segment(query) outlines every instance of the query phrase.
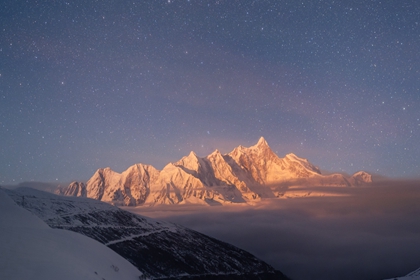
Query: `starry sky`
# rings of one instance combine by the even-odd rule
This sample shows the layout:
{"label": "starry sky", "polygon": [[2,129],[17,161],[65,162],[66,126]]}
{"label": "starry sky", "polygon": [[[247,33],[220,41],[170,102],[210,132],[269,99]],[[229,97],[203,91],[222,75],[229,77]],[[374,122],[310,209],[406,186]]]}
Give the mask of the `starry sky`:
{"label": "starry sky", "polygon": [[218,1],[182,0],[127,1],[123,0],[84,1],[80,0],[28,1],[3,0],[0,5],[0,184],[12,184],[27,181],[64,182],[89,179],[98,168],[109,167],[120,173],[136,162],[150,164],[160,169],[169,162],[178,160],[193,150],[200,156],[206,156],[216,148],[225,154],[238,145],[251,146],[262,136],[280,157],[291,152],[305,158],[325,171],[353,173],[361,170],[392,177],[407,178],[420,176],[420,6],[416,0],[364,1],[347,0],[257,1],[222,0]]}

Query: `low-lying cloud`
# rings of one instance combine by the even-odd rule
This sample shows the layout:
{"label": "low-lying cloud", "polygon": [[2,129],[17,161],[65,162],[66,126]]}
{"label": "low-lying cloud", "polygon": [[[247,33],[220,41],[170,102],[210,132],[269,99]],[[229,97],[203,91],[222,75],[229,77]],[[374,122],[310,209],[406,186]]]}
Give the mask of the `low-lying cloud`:
{"label": "low-lying cloud", "polygon": [[180,224],[237,246],[254,254],[295,280],[325,279],[382,279],[405,275],[420,266],[420,180],[401,181],[384,181],[366,187],[354,188],[329,188],[329,192],[335,192],[346,196],[297,198],[293,199],[278,199],[266,200],[255,206],[221,206],[215,207],[193,206],[180,206],[149,208],[126,208],[143,215],[166,220]]}

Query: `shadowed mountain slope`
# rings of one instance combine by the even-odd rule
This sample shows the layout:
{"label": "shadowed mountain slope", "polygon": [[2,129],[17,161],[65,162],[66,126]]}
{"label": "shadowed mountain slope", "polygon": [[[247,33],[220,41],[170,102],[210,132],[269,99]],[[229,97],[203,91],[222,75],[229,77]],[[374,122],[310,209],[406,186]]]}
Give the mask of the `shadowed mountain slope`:
{"label": "shadowed mountain slope", "polygon": [[82,234],[96,240],[110,248],[133,264],[142,274],[144,278],[158,279],[288,279],[283,274],[264,262],[247,252],[231,245],[178,225],[166,222],[159,221],[127,212],[116,207],[99,201],[85,198],[59,196],[27,188],[22,188],[15,190],[7,190],[7,194],[19,205],[36,215],[52,228],[68,230]]}

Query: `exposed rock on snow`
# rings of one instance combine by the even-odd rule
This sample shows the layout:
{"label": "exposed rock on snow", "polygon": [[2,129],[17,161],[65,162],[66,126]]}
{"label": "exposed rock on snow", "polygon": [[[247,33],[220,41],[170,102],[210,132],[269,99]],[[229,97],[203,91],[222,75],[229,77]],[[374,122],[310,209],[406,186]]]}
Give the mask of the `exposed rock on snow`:
{"label": "exposed rock on snow", "polygon": [[80,182],[72,182],[68,187],[63,190],[63,195],[68,196],[75,196],[86,197],[87,195],[86,190],[86,186],[84,183]]}
{"label": "exposed rock on snow", "polygon": [[58,194],[87,197],[119,205],[133,206],[138,205],[173,204],[183,204],[187,203],[215,205],[230,203],[245,203],[257,201],[263,198],[286,197],[299,197],[299,193],[292,193],[288,189],[288,185],[313,186],[336,186],[341,187],[358,186],[371,182],[371,175],[363,171],[358,172],[349,178],[341,174],[322,175],[319,169],[307,160],[290,153],[283,158],[279,158],[271,149],[262,136],[257,144],[248,148],[241,146],[237,147],[230,153],[223,155],[217,150],[205,157],[200,158],[193,152],[174,163],[170,163],[160,171],[149,165],[137,164],[130,167],[121,174],[113,171],[109,168],[99,169],[86,184],[74,182],[66,188],[57,190]]}

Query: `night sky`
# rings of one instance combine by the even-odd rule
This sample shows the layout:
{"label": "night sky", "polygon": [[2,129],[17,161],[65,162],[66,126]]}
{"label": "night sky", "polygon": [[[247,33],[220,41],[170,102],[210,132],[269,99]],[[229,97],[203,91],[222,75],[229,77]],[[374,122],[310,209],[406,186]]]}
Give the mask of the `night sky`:
{"label": "night sky", "polygon": [[325,171],[352,173],[361,170],[392,177],[419,177],[420,170],[420,6],[417,0],[363,1],[344,0],[262,1],[201,1],[197,0],[135,1],[71,1],[25,1],[3,0],[0,5],[0,184],[12,184],[27,181],[64,182],[89,179],[98,168],[110,167],[119,173],[135,163],[151,164],[160,169],[169,162],[178,160],[193,150],[200,156],[206,156],[217,148],[225,154],[238,145],[251,146],[262,136],[280,157],[291,152],[305,158]]}

